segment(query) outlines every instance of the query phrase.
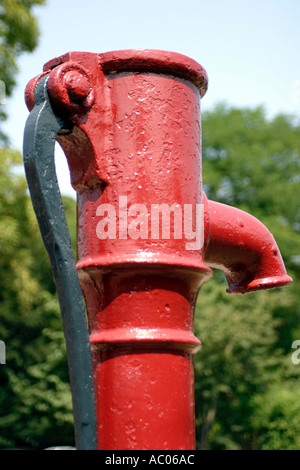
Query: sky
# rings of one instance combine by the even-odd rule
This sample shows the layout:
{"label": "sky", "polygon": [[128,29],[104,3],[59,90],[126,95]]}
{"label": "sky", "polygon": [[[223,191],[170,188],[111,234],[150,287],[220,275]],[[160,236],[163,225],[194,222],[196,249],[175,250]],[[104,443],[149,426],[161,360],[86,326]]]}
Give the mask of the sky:
{"label": "sky", "polygon": [[[209,79],[208,91],[201,102],[202,112],[212,109],[216,103],[225,102],[231,106],[252,108],[263,105],[269,118],[283,112],[300,117],[300,0],[153,0],[145,2],[141,0],[46,0],[46,5],[34,8],[39,24],[41,34],[38,47],[32,54],[25,54],[19,58],[19,73],[17,77],[17,85],[12,98],[6,100],[5,108],[9,116],[4,128],[15,148],[22,150],[23,132],[28,114],[24,101],[24,90],[29,80],[40,73],[45,62],[69,51],[104,52],[123,49],[158,49],[176,52],[186,55],[200,63],[206,69]],[[70,184],[69,171],[63,154],[57,145],[56,156],[56,166],[61,193],[75,196]]]}

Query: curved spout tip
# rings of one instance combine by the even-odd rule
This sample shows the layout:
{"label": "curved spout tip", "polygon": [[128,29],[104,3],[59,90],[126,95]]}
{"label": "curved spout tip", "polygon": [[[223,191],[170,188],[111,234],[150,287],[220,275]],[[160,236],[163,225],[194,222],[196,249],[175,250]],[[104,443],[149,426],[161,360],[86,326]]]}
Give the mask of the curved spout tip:
{"label": "curved spout tip", "polygon": [[227,293],[232,294],[244,294],[261,290],[268,289],[272,289],[282,287],[289,285],[293,282],[292,278],[286,274],[279,276],[271,276],[271,277],[255,279],[247,284],[235,283],[231,284],[226,290]]}

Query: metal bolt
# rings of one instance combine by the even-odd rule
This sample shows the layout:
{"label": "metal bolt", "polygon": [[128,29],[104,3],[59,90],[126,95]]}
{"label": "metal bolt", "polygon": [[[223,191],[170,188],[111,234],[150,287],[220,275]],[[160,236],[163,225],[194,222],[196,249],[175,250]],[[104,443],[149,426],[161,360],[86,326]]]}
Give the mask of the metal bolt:
{"label": "metal bolt", "polygon": [[91,90],[91,85],[89,79],[81,73],[70,71],[66,73],[64,80],[68,91],[69,99],[78,103],[82,103],[88,96]]}

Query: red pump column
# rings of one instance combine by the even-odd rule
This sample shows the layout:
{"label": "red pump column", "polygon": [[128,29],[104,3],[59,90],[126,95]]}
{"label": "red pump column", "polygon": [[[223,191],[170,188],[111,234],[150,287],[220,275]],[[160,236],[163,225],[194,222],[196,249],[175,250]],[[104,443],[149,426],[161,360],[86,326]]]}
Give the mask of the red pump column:
{"label": "red pump column", "polygon": [[[237,228],[233,238],[223,229],[226,225],[222,217],[213,218],[220,208],[217,203],[208,203],[202,191],[200,101],[207,88],[207,73],[197,62],[179,54],[148,50],[137,50],[101,54],[69,53],[46,64],[42,75],[49,74],[48,89],[54,108],[72,121],[73,127],[71,134],[58,137],[68,159],[72,183],[77,192],[78,216],[78,273],[86,301],[93,358],[98,428],[98,449],[195,449],[193,354],[200,348],[200,342],[193,334],[193,320],[196,298],[201,285],[209,279],[212,273],[209,265],[237,275],[227,278],[236,284],[232,292],[247,291],[247,286],[256,276],[257,258],[265,260],[269,255],[260,258],[246,236],[259,222]],[[282,285],[290,282],[280,258],[277,268]],[[40,76],[28,84],[27,104],[32,107],[32,91]],[[270,276],[261,266],[259,275]],[[237,216],[228,207],[228,218]],[[234,253],[236,262],[230,263],[230,253]],[[243,245],[238,242],[242,230]]]}
{"label": "red pump column", "polygon": [[[196,250],[186,250],[186,238],[174,239],[173,211],[170,211],[170,236],[164,239],[165,222],[160,214],[160,222],[155,228],[153,205],[164,205],[166,217],[170,208],[182,210],[187,203],[194,209],[202,202],[200,155],[200,91],[193,82],[184,77],[186,69],[182,58],[176,55],[163,57],[153,52],[130,56],[130,61],[136,60],[136,64],[118,62],[104,55],[99,58],[105,71],[103,101],[106,105],[107,121],[97,128],[96,155],[101,181],[92,180],[92,187],[78,195],[78,217],[79,223],[78,266],[81,283],[87,303],[93,350],[96,394],[99,449],[193,449],[195,445],[193,357],[201,342],[193,335],[193,316],[195,299],[201,283],[210,276],[210,270],[203,264],[203,237]],[[102,219],[96,213],[104,214],[104,204],[113,204],[116,212],[116,237],[99,239],[96,232]],[[196,79],[205,83],[205,72],[198,68],[194,73]],[[179,69],[179,77],[172,71],[175,66]],[[203,231],[203,215],[199,229]],[[196,230],[195,221],[191,229]],[[117,59],[123,59],[123,52]]]}

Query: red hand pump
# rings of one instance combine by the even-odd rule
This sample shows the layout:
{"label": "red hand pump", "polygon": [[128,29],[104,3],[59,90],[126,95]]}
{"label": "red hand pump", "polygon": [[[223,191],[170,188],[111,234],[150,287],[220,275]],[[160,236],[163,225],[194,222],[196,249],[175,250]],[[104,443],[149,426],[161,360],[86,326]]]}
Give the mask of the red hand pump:
{"label": "red hand pump", "polygon": [[44,67],[43,73],[28,84],[26,92],[27,105],[31,111],[35,104],[34,91],[39,81],[47,77],[47,89],[54,112],[70,124],[68,129],[56,136],[68,159],[72,184],[77,193],[78,223],[77,245],[78,251],[77,269],[86,304],[92,355],[97,424],[97,445],[99,449],[194,449],[195,445],[193,356],[200,346],[200,341],[192,334],[195,303],[200,288],[212,275],[211,267],[223,270],[229,283],[228,293],[241,293],[287,285],[292,281],[287,274],[276,243],[269,231],[255,218],[237,209],[208,200],[202,190],[200,101],[207,89],[206,71],[196,62],[180,54],[153,50],[130,50],[99,54],[72,52],[48,62]]}

